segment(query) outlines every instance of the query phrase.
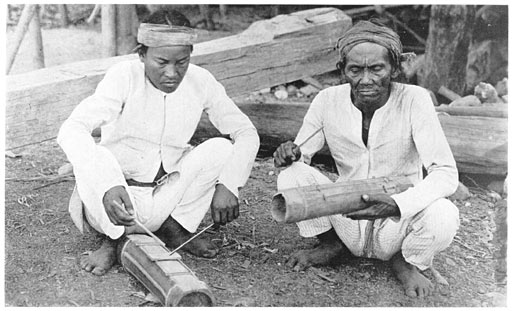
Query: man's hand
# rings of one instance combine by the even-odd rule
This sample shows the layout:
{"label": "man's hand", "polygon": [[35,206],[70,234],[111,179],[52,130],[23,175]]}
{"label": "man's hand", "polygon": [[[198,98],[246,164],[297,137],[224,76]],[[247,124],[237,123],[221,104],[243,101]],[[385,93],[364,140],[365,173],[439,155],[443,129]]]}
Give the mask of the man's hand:
{"label": "man's hand", "polygon": [[234,219],[238,218],[239,214],[239,205],[238,198],[222,184],[217,184],[211,205],[211,215],[213,220],[215,224],[220,224],[224,225],[229,222],[233,221]]}
{"label": "man's hand", "polygon": [[273,155],[274,159],[274,166],[279,167],[289,166],[293,162],[299,160],[301,156],[301,152],[299,147],[291,141],[287,141],[279,146]]}
{"label": "man's hand", "polygon": [[103,203],[107,214],[110,220],[113,224],[118,225],[130,226],[135,225],[134,218],[134,209],[128,194],[126,190],[123,186],[115,186],[106,192],[103,198]]}
{"label": "man's hand", "polygon": [[362,195],[362,200],[366,203],[363,209],[345,214],[344,216],[354,220],[372,220],[396,216],[400,216],[400,211],[396,203],[390,196],[385,194],[379,194],[371,195],[364,194],[366,195]]}

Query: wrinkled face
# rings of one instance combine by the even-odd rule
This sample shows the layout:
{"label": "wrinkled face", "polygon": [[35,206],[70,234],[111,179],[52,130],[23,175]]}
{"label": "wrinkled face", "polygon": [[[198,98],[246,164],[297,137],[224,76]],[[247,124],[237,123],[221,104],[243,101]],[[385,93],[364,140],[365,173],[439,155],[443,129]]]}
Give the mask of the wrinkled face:
{"label": "wrinkled face", "polygon": [[165,93],[170,93],[176,90],[183,79],[188,68],[191,54],[191,46],[175,46],[153,47],[149,47],[144,55],[140,55],[140,60],[144,63],[146,75],[154,86]]}
{"label": "wrinkled face", "polygon": [[380,45],[373,43],[362,43],[353,47],[346,56],[345,68],[343,72],[348,82],[350,83],[354,104],[359,107],[379,107],[385,104],[389,96],[391,79],[397,77],[399,73],[391,65],[388,52],[386,48]]}

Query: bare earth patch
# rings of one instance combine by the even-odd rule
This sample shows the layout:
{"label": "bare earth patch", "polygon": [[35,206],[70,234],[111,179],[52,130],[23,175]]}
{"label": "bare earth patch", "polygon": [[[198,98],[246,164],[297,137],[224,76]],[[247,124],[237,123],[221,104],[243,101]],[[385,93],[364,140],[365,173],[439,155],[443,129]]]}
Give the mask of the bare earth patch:
{"label": "bare earth patch", "polygon": [[[222,250],[216,259],[199,259],[183,253],[184,263],[212,288],[218,306],[299,306],[322,307],[330,306],[393,307],[397,306],[420,307],[481,307],[504,306],[505,288],[497,287],[494,280],[494,262],[492,255],[493,199],[482,190],[475,188],[471,197],[466,201],[456,203],[461,213],[461,227],[453,244],[436,258],[434,265],[450,284],[451,292],[442,294],[438,291],[429,299],[413,299],[407,297],[391,271],[389,263],[376,260],[352,258],[336,266],[315,268],[299,273],[287,270],[284,266],[285,259],[295,250],[312,247],[316,240],[300,238],[295,225],[278,225],[270,216],[270,202],[276,188],[276,172],[269,157],[257,161],[248,183],[241,193],[241,217],[216,232],[208,234]],[[77,262],[82,252],[99,247],[99,239],[93,235],[81,235],[74,226],[67,212],[67,204],[75,181],[43,181],[23,182],[11,180],[46,175],[55,176],[58,168],[67,160],[54,140],[16,151],[23,156],[16,158],[6,158],[5,228],[6,232],[5,271],[5,298],[7,306],[158,306],[143,299],[149,292],[118,265],[103,277],[97,277],[80,270]],[[202,225],[210,222],[209,215]],[[432,273],[426,275],[433,281]]]}

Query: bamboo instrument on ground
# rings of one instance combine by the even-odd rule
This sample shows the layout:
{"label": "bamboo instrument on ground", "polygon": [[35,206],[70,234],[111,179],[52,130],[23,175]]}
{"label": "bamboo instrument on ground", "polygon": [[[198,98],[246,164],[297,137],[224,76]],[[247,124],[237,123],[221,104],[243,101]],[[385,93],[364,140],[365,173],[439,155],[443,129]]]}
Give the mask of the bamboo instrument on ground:
{"label": "bamboo instrument on ground", "polygon": [[118,251],[118,257],[121,264],[125,269],[142,283],[149,291],[155,295],[164,306],[182,307],[201,306],[213,306],[215,301],[212,293],[208,286],[197,278],[193,271],[188,268],[181,260],[181,256],[177,253],[170,255],[169,251],[151,237],[143,234],[133,234],[128,236],[119,244]]}
{"label": "bamboo instrument on ground", "polygon": [[372,195],[377,194],[386,194],[390,195],[402,192],[412,186],[411,182],[404,176],[397,176],[393,177],[385,177],[362,180],[353,180],[321,185],[316,185],[286,189],[274,195],[272,202],[271,215],[278,222],[291,223],[319,217],[337,214],[344,214],[361,209],[365,203],[363,201],[361,197],[364,194]]}

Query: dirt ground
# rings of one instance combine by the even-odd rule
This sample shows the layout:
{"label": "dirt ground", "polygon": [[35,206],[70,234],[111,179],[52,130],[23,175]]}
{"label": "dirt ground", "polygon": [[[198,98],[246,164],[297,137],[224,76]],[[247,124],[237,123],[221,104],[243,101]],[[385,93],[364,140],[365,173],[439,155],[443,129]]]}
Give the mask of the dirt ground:
{"label": "dirt ground", "polygon": [[[295,250],[312,247],[316,240],[299,237],[295,225],[281,225],[272,220],[270,213],[271,198],[276,188],[276,172],[269,157],[258,158],[248,183],[241,193],[241,217],[216,232],[207,233],[222,250],[216,259],[201,259],[182,253],[185,264],[210,286],[217,300],[217,306],[256,306],[260,307],[297,306],[324,307],[332,306],[355,307],[481,307],[504,306],[505,288],[497,286],[494,280],[494,267],[492,237],[494,206],[495,201],[486,190],[474,187],[472,197],[465,201],[455,201],[461,212],[461,227],[452,245],[436,257],[434,266],[449,282],[451,290],[448,294],[439,292],[427,299],[412,299],[405,296],[388,263],[375,260],[351,258],[333,267],[321,267],[298,273],[287,270],[284,266],[285,259]],[[74,226],[67,212],[67,204],[75,181],[63,179],[26,182],[11,180],[45,175],[55,176],[59,167],[66,162],[65,156],[53,140],[17,151],[22,157],[6,159],[5,226],[5,299],[8,306],[158,306],[145,300],[148,291],[118,265],[103,277],[96,277],[80,269],[76,261],[84,251],[93,250],[99,246],[99,239],[93,235],[81,235]],[[329,171],[327,165],[318,165],[325,173]],[[211,221],[208,216],[203,222],[203,226]],[[428,270],[426,275],[433,279]]]}
{"label": "dirt ground", "polygon": [[[351,258],[334,266],[314,268],[298,273],[287,270],[284,266],[287,257],[295,250],[312,247],[316,241],[299,237],[296,226],[279,224],[272,220],[270,213],[271,196],[275,193],[277,172],[274,168],[268,153],[260,153],[246,187],[241,192],[241,218],[216,231],[206,233],[222,250],[216,259],[199,259],[182,252],[183,260],[213,291],[218,306],[303,307],[484,307],[505,306],[506,287],[496,285],[494,277],[495,262],[493,255],[495,248],[491,241],[493,236],[496,197],[485,188],[486,184],[473,183],[469,177],[461,176],[461,180],[470,188],[472,195],[468,200],[454,202],[460,209],[461,227],[452,245],[436,257],[434,265],[450,284],[450,292],[438,292],[426,299],[413,299],[405,296],[388,263],[376,260]],[[53,140],[13,151],[20,157],[5,157],[5,304],[9,307],[93,306],[116,307],[160,306],[146,299],[148,291],[118,264],[103,277],[97,277],[81,270],[76,262],[83,252],[99,247],[99,237],[92,235],[81,235],[74,226],[67,212],[68,200],[74,185],[72,178],[56,178],[58,168],[66,162],[65,155]],[[98,29],[72,25],[69,29],[44,29],[43,38],[48,66],[67,62],[99,57],[99,42]],[[257,18],[265,18],[266,12],[232,11],[234,21],[230,29],[209,33],[205,31],[205,36],[221,36],[240,31]],[[23,46],[13,69],[15,73],[27,70],[27,48]],[[327,174],[332,174],[332,168],[325,162],[319,160],[316,166]],[[426,275],[433,281],[433,275],[427,270]],[[203,222],[203,226],[211,221],[208,216]],[[19,181],[34,177],[39,180]]]}

